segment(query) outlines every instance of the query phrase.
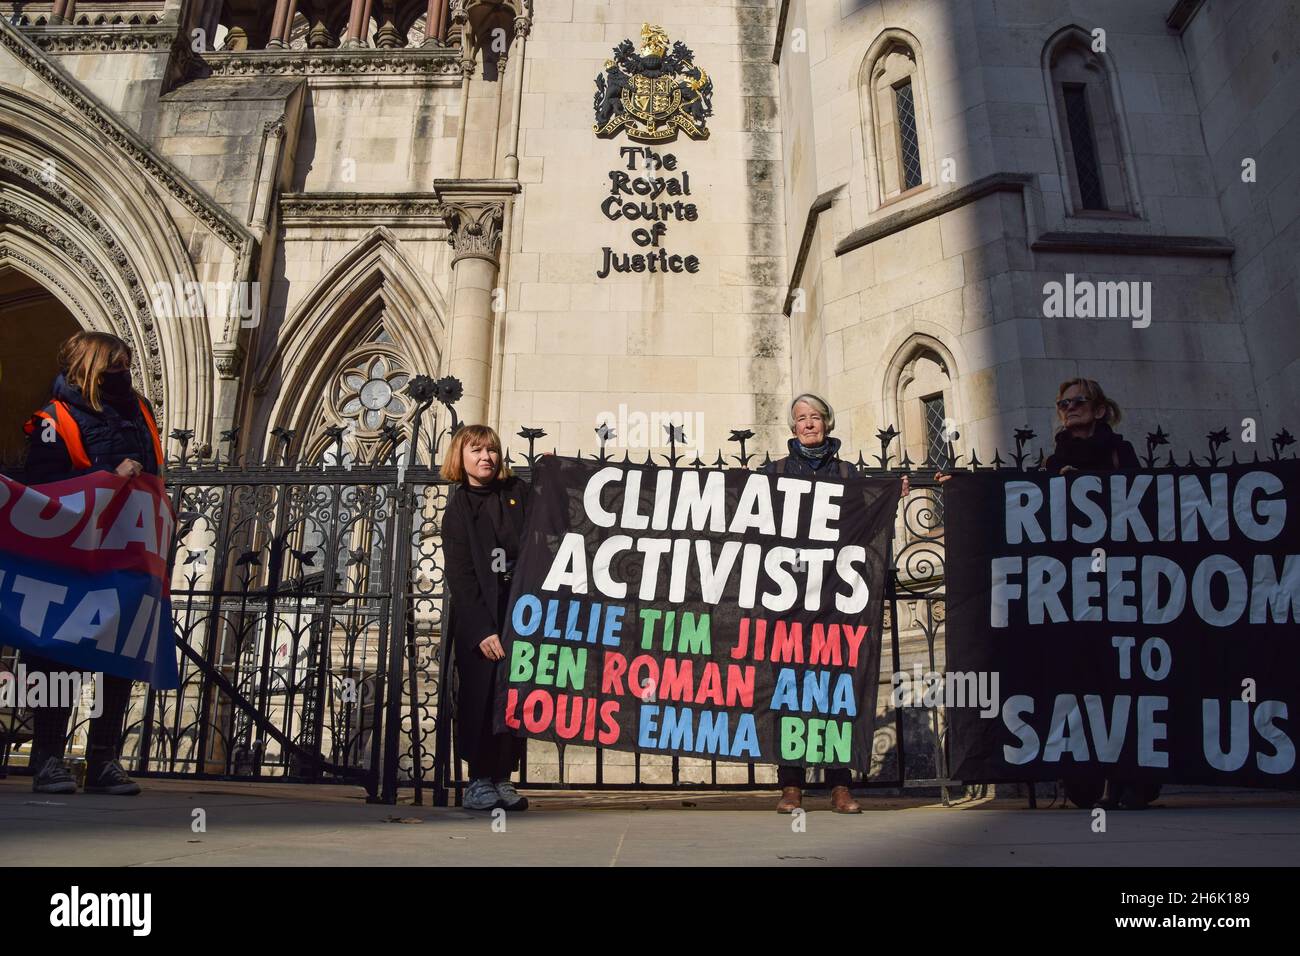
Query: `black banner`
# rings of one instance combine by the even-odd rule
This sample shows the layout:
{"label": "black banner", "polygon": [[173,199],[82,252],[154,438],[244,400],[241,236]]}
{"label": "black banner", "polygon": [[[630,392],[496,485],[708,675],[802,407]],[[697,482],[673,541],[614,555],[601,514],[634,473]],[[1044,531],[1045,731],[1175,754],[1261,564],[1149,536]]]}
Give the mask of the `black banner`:
{"label": "black banner", "polygon": [[1300,692],[1300,462],[1284,462],[1209,468],[1058,475],[996,472],[960,474],[945,484],[947,567],[947,655],[950,685],[996,687],[993,706],[948,700],[954,778],[970,781],[1046,780],[1087,773],[1133,780],[1292,788],[1298,786],[1295,722]]}
{"label": "black banner", "polygon": [[723,760],[868,768],[878,681],[884,574],[901,484],[893,480],[806,478],[733,470],[673,469],[545,456],[535,466],[531,510],[514,578],[496,713],[496,730],[565,743]]}

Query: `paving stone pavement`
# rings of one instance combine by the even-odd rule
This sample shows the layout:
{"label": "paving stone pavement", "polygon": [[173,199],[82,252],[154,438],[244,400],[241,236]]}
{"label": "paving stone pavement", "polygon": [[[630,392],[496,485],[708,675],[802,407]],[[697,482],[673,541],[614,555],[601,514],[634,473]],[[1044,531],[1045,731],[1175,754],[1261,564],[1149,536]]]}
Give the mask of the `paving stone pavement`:
{"label": "paving stone pavement", "polygon": [[[801,833],[791,818],[772,813],[775,793],[686,794],[532,793],[533,808],[494,821],[491,815],[454,808],[366,804],[362,791],[343,787],[148,780],[140,797],[33,795],[28,777],[0,779],[0,863],[9,866],[352,866],[356,865],[437,866],[462,864],[628,866],[705,864],[735,866],[899,865],[1290,866],[1300,859],[1300,794],[1233,792],[1176,794],[1143,813],[1111,812],[1104,833],[1093,832],[1091,813],[1057,808],[1027,809],[1021,800],[962,801],[949,808],[921,799],[862,797],[867,811],[857,817],[831,814],[825,795],[807,794]],[[203,810],[206,832],[192,830],[196,810]]]}

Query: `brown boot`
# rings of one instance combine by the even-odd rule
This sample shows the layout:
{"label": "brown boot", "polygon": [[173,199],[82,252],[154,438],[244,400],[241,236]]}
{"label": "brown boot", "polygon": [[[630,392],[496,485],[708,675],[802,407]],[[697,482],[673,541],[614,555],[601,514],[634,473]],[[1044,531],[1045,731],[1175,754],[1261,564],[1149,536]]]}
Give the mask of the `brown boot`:
{"label": "brown boot", "polygon": [[781,798],[776,809],[778,813],[789,814],[795,810],[801,808],[802,791],[800,787],[794,786],[782,787],[782,793]]}
{"label": "brown boot", "polygon": [[831,808],[834,813],[861,813],[862,809],[852,796],[850,789],[846,786],[835,786],[831,793]]}

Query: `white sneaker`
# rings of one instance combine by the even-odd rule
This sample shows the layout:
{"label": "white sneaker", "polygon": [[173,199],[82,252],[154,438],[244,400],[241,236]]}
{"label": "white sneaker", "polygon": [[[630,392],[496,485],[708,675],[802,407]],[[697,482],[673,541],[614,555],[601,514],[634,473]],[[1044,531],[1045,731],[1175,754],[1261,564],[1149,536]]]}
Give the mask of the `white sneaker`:
{"label": "white sneaker", "polygon": [[462,805],[464,809],[475,810],[492,810],[502,805],[501,797],[493,783],[489,778],[479,778],[472,781],[466,791]]}

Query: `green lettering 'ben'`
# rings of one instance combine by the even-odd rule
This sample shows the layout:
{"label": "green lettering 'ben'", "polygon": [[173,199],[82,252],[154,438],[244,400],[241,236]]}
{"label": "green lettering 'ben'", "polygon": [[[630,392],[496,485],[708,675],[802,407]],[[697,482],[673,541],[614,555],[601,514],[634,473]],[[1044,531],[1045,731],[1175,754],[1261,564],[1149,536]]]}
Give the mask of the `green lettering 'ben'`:
{"label": "green lettering 'ben'", "polygon": [[525,641],[517,640],[513,643],[508,680],[512,683],[531,682],[539,686],[551,686],[581,690],[584,684],[587,649],[548,643],[537,648]]}
{"label": "green lettering 'ben'", "polygon": [[805,718],[785,716],[780,719],[780,750],[783,760],[790,761],[806,759],[808,763],[847,763],[850,759],[852,727],[852,721],[838,721],[821,718]]}

